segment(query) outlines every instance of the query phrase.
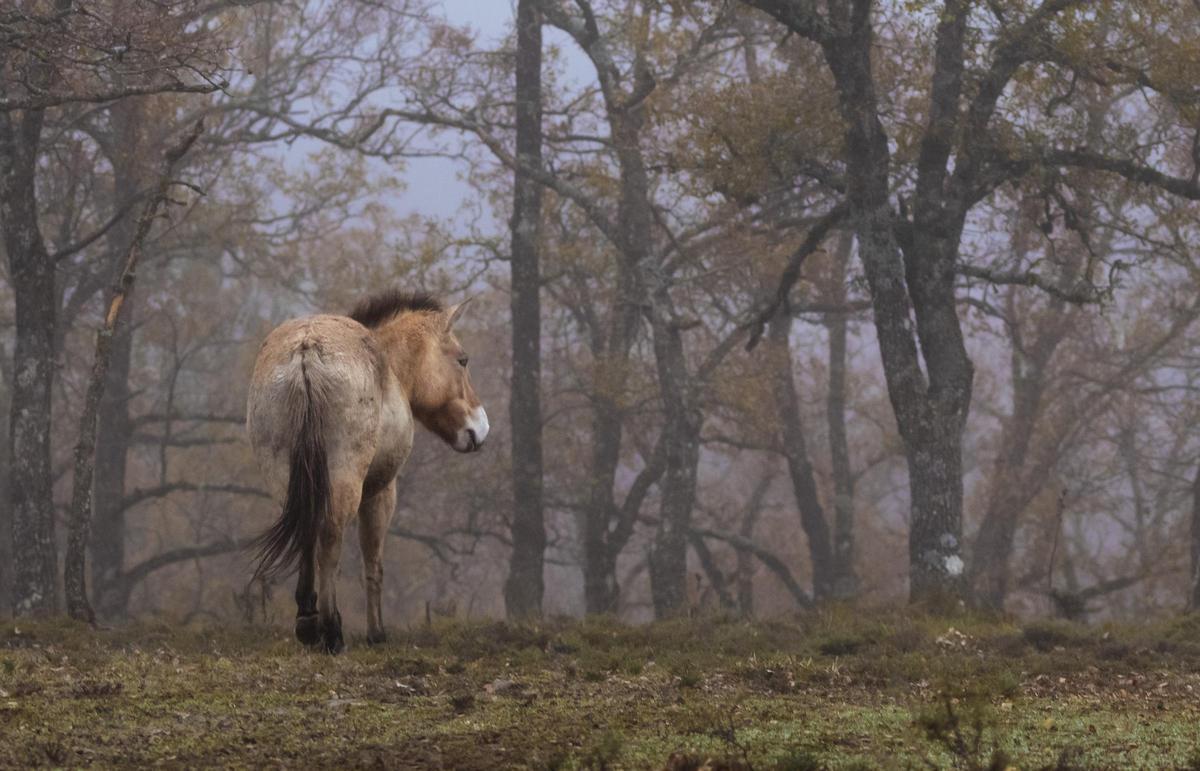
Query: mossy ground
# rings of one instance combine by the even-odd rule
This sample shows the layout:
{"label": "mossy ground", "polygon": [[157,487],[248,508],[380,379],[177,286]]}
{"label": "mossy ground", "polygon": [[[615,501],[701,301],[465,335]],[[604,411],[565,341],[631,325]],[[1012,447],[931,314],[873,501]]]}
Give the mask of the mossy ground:
{"label": "mossy ground", "polygon": [[142,624],[100,632],[65,622],[5,622],[0,629],[0,765],[7,767],[104,765],[506,768],[991,768],[1193,768],[1200,760],[1200,616],[1134,628],[1090,628],[1044,623],[1022,626],[993,619],[890,615],[843,608],[770,624],[716,618],[631,627],[604,619],[513,626],[496,623],[453,623],[393,631],[389,643],[371,648],[358,638],[336,659],[302,649],[283,629],[191,628]]}

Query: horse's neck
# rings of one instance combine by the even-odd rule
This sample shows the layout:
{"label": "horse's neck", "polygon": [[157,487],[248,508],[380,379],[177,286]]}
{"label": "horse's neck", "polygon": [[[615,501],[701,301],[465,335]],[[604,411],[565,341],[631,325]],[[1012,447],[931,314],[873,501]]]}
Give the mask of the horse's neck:
{"label": "horse's neck", "polygon": [[414,321],[409,314],[402,314],[375,331],[374,334],[381,353],[384,366],[388,368],[387,379],[396,383],[406,401],[410,401],[419,371],[419,364],[425,344],[424,333]]}

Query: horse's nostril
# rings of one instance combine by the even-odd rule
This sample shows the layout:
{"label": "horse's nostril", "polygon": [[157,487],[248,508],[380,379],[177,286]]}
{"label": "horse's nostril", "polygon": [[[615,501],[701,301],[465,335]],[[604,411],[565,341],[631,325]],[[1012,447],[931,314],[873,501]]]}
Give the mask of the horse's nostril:
{"label": "horse's nostril", "polygon": [[477,448],[480,446],[480,442],[478,440],[477,435],[474,429],[466,429],[469,436],[469,446],[472,448]]}

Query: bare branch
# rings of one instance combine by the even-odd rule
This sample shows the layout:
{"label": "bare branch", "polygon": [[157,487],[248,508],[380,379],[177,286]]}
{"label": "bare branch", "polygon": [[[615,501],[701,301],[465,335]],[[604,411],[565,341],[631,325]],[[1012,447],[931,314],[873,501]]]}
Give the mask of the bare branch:
{"label": "bare branch", "polygon": [[1103,293],[1095,287],[1082,281],[1073,288],[1062,287],[1046,279],[1035,271],[1013,272],[996,271],[991,269],[963,264],[958,264],[957,271],[960,275],[983,280],[995,285],[1017,285],[1037,288],[1056,298],[1072,304],[1083,305],[1101,303],[1104,299]]}

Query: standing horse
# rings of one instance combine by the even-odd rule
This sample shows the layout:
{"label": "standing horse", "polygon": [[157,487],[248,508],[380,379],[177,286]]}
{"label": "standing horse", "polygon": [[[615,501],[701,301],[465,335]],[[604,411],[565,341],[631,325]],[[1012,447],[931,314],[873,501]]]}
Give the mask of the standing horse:
{"label": "standing horse", "polygon": [[396,478],[411,452],[415,420],[460,452],[476,452],[487,438],[489,422],[468,378],[468,358],[452,330],[466,303],[448,309],[431,297],[390,291],[364,299],[348,316],[319,315],[287,321],[269,334],[259,352],[249,390],[247,420],[250,443],[275,498],[282,503],[282,513],[274,525],[257,539],[260,562],[255,576],[279,574],[298,562],[296,638],[336,654],[344,645],[335,591],[344,528],[357,513],[367,592],[368,644],[385,640],[380,607],[383,548],[396,501]]}

